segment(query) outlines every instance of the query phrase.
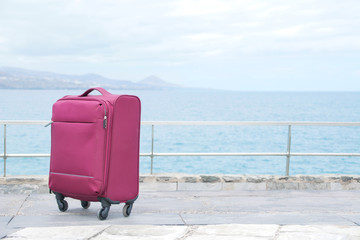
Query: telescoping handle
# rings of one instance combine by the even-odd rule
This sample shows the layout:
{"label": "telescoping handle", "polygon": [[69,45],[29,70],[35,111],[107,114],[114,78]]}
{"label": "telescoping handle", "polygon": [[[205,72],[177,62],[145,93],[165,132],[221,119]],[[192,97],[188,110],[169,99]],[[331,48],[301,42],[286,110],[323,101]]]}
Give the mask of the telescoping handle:
{"label": "telescoping handle", "polygon": [[104,89],[100,87],[95,87],[97,88],[91,88],[87,90],[82,94],[79,96],[82,97],[88,96],[88,94],[95,90],[99,91],[102,95],[108,95],[112,94],[110,93]]}

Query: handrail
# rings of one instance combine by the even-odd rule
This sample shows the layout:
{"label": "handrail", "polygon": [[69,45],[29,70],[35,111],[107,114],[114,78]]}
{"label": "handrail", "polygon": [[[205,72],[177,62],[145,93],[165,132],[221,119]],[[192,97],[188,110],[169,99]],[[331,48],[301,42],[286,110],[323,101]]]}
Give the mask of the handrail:
{"label": "handrail", "polygon": [[[288,125],[297,126],[360,126],[360,122],[323,122],[301,121],[142,121],[141,124],[144,125],[207,125],[238,126],[290,126]],[[1,125],[1,120],[0,123]]]}
{"label": "handrail", "polygon": [[[290,125],[295,126],[360,126],[360,122],[326,122],[304,121],[141,121],[141,125],[201,125],[212,125],[235,126],[286,126]],[[46,120],[0,120],[0,126],[5,124],[10,125],[45,125],[52,121]]]}
{"label": "handrail", "polygon": [[[140,156],[151,157],[150,175],[153,173],[153,161],[154,157],[165,156],[286,156],[286,166],[285,175],[289,177],[290,156],[337,156],[356,157],[360,157],[360,153],[295,153],[291,152],[291,127],[294,126],[360,126],[360,122],[326,122],[296,121],[142,121],[140,125],[147,125],[152,127],[151,153],[140,153]],[[179,125],[188,126],[192,125],[211,126],[288,126],[287,152],[252,152],[248,153],[244,152],[203,152],[189,153],[191,152],[183,153],[154,153],[154,129],[156,125]],[[47,126],[52,121],[36,120],[0,120],[0,125],[4,125],[4,150],[3,154],[0,154],[0,158],[4,158],[4,177],[6,177],[6,159],[10,157],[50,157],[50,154],[9,154],[6,150],[6,125],[40,125]]]}
{"label": "handrail", "polygon": [[0,125],[45,125],[51,121],[37,120],[0,120]]}

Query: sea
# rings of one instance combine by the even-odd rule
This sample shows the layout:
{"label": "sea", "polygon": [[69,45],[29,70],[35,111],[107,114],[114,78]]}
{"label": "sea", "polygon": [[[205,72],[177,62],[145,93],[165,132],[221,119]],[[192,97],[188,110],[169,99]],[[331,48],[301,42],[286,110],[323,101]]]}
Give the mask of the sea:
{"label": "sea", "polygon": [[[360,122],[360,92],[251,92],[193,89],[161,90],[135,90],[108,90],[115,94],[130,94],[139,96],[142,103],[142,121],[317,121],[340,122]],[[154,153],[196,152],[287,152],[288,126],[154,126]],[[286,156],[236,156],[214,157],[206,156],[162,157],[154,157],[153,173],[223,174],[254,174],[285,175]],[[360,127],[328,126],[292,126],[291,152],[360,153]],[[65,95],[80,95],[82,90],[10,90],[0,89],[0,120],[43,120],[50,121],[53,102]],[[293,156],[290,160],[290,175],[301,174],[360,174],[360,157],[339,157]],[[7,153],[49,153],[51,144],[50,138],[51,128],[38,125],[7,125]],[[49,171],[49,158],[7,158],[7,175],[46,175]],[[144,125],[141,128],[140,153],[147,153],[151,152],[151,126]],[[140,174],[150,173],[150,157],[140,157]],[[3,153],[4,137],[3,125],[0,125],[0,153]],[[3,159],[0,159],[0,174],[3,174]]]}

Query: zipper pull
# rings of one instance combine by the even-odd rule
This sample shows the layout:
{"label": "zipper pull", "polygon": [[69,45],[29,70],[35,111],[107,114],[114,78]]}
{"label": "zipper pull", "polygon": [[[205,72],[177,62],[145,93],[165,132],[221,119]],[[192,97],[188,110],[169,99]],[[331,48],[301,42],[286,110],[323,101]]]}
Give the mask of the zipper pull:
{"label": "zipper pull", "polygon": [[107,117],[105,114],[103,122],[103,127],[106,128],[107,128]]}

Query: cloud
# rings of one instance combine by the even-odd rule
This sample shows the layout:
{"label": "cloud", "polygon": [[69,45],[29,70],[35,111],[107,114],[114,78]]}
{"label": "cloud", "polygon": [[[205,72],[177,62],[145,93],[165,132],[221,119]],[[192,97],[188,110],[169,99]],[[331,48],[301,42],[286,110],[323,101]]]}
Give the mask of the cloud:
{"label": "cloud", "polygon": [[[236,73],[240,63],[248,59],[283,56],[291,59],[299,56],[322,55],[320,56],[357,54],[360,50],[360,6],[356,0],[341,2],[334,0],[324,1],[310,0],[299,1],[271,0],[267,1],[253,0],[240,1],[236,0],[175,0],[171,1],[161,0],[148,1],[114,0],[71,1],[59,0],[50,1],[42,0],[1,0],[0,5],[0,65],[38,65],[37,69],[47,66],[52,69],[58,68],[65,69],[71,65],[89,73],[94,67],[106,69],[110,66],[121,66],[129,72],[137,67],[147,69],[151,67],[182,70],[203,64],[214,66],[223,65],[232,66]],[[264,60],[262,68],[268,68]],[[273,71],[277,74],[286,71]],[[253,66],[258,67],[255,60]]]}
{"label": "cloud", "polygon": [[228,2],[219,0],[195,0],[197,1],[189,0],[182,0],[180,1],[174,1],[174,4],[172,8],[173,10],[168,14],[171,16],[199,16],[219,14],[228,12],[231,10],[231,6]]}
{"label": "cloud", "polygon": [[290,37],[299,36],[301,35],[301,31],[304,30],[305,27],[302,25],[297,25],[299,26],[294,26],[286,28],[279,29],[272,32],[275,36],[282,37]]}
{"label": "cloud", "polygon": [[319,27],[321,28],[317,28],[316,31],[320,33],[330,33],[334,32],[334,28],[330,27]]}
{"label": "cloud", "polygon": [[199,33],[195,34],[184,36],[185,39],[189,39],[189,40],[198,42],[209,41],[215,40],[222,39],[226,38],[226,36],[222,34],[214,33]]}
{"label": "cloud", "polygon": [[[135,5],[133,1],[54,1],[50,3],[44,1],[17,1],[13,3],[8,2],[4,6],[6,14],[0,16],[3,26],[0,32],[2,42],[6,41],[8,50],[16,54],[40,56],[51,55],[87,55],[112,52],[120,55],[129,54],[130,50],[136,53],[141,50],[158,51],[165,53],[171,49],[192,52],[199,48],[208,52],[223,48],[232,48],[237,52],[242,51],[246,53],[272,52],[280,50],[278,45],[286,41],[285,46],[294,46],[293,51],[297,50],[298,40],[302,40],[301,51],[307,50],[312,51],[319,41],[324,41],[324,45],[333,44],[340,44],[333,49],[347,49],[355,44],[346,44],[350,39],[343,43],[334,35],[343,34],[345,25],[349,30],[359,27],[359,23],[344,19],[339,14],[331,17],[333,9],[321,8],[314,9],[309,8],[308,2],[300,2],[290,3],[286,1],[273,1],[265,3],[261,1],[223,1],[217,0],[203,1],[141,1]],[[353,33],[348,33],[348,38],[358,39]],[[22,5],[26,2],[25,7],[20,9],[16,5]],[[340,9],[345,7],[339,3]]]}

